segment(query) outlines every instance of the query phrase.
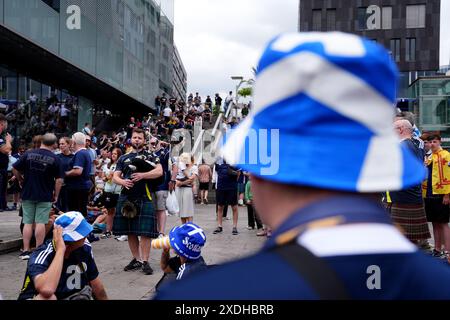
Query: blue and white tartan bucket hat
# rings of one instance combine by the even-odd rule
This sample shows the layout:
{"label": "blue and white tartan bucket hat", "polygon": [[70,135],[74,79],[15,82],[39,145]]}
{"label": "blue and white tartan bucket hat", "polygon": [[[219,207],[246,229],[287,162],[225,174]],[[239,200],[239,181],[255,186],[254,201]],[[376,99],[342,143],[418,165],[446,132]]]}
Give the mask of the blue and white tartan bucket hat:
{"label": "blue and white tartan bucket hat", "polygon": [[249,116],[231,134],[227,134],[222,153],[227,162],[264,179],[279,183],[355,192],[376,192],[400,190],[421,183],[426,175],[424,167],[400,142],[393,128],[398,71],[388,52],[379,44],[354,35],[337,32],[324,33],[290,33],[280,35],[269,43],[259,62],[254,92],[254,106]]}
{"label": "blue and white tartan bucket hat", "polygon": [[61,215],[56,219],[54,225],[61,226],[63,230],[62,235],[65,242],[75,242],[80,240],[86,237],[93,231],[93,227],[89,224],[80,212],[72,211]]}

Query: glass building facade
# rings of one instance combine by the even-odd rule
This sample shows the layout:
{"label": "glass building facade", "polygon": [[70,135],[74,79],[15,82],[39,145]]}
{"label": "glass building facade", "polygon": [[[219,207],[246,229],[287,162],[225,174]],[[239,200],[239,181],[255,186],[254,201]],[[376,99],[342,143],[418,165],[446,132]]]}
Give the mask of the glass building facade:
{"label": "glass building facade", "polygon": [[[112,91],[147,107],[153,107],[155,97],[163,92],[172,95],[172,89],[174,41],[173,12],[165,13],[161,8],[173,9],[173,0],[159,1],[143,0],[0,0],[0,25],[3,31],[11,32],[29,41],[76,69],[76,72],[99,81]],[[1,94],[3,99],[23,101],[27,99],[32,91],[43,99],[56,89],[61,96],[68,94],[83,96],[91,103],[105,103],[93,95],[87,94],[71,87],[70,81],[50,85],[38,79],[36,74],[30,76],[26,70],[16,71],[15,67],[0,60]],[[36,64],[45,63],[37,57],[29,56]],[[51,70],[52,64],[45,67]]]}
{"label": "glass building facade", "polygon": [[442,76],[440,77],[430,77],[417,79],[411,86],[411,94],[415,97],[412,111],[418,116],[418,127],[424,132],[440,132],[443,139],[443,147],[450,148],[450,77]]}

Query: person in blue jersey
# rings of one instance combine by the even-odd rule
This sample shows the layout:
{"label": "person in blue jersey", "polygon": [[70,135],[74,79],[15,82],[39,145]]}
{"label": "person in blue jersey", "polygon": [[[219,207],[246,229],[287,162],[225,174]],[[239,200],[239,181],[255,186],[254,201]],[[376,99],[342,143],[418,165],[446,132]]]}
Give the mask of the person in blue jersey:
{"label": "person in blue jersey", "polygon": [[[421,183],[406,189],[390,193],[390,197],[392,202],[390,213],[393,221],[396,225],[400,226],[405,236],[412,242],[422,248],[427,248],[427,241],[431,236],[429,231],[427,219],[424,206],[424,201],[422,197],[422,185]],[[400,139],[402,144],[406,146],[416,157],[418,161],[422,162],[424,158],[424,153],[413,140],[413,127],[407,119],[394,121],[394,128]]]}
{"label": "person in blue jersey", "polygon": [[191,222],[189,222],[180,226],[172,228],[169,234],[169,240],[171,249],[176,253],[176,257],[170,257],[170,248],[164,248],[162,254],[160,264],[162,271],[166,274],[176,274],[176,280],[184,280],[195,272],[201,272],[207,270],[207,265],[201,254],[201,250],[204,246],[206,242],[206,236],[203,230],[197,225]]}
{"label": "person in blue jersey", "polygon": [[48,223],[50,210],[54,202],[58,199],[60,190],[63,182],[63,173],[61,169],[60,160],[54,153],[57,142],[57,138],[54,134],[48,133],[43,136],[41,148],[32,150],[26,153],[14,164],[13,169],[14,174],[22,187],[23,185],[22,196],[23,201],[22,205],[24,229],[23,230],[23,251],[20,257],[23,260],[28,260],[31,253],[31,248],[30,243],[33,233],[36,239],[36,246],[42,245],[45,237],[45,225]]}
{"label": "person in blue jersey", "polygon": [[156,189],[151,191],[154,192],[155,205],[156,217],[158,226],[158,230],[159,236],[165,236],[166,216],[166,202],[168,197],[169,191],[169,184],[171,180],[171,176],[169,168],[169,162],[171,149],[169,144],[159,140],[154,136],[150,141],[150,151],[154,152],[156,156],[160,159],[160,163],[162,166],[164,173],[164,180],[162,184],[156,187]]}
{"label": "person in blue jersey", "polygon": [[69,212],[61,215],[54,221],[53,239],[48,240],[33,252],[28,263],[26,274],[18,300],[108,300],[107,294],[102,282],[99,277],[99,273],[93,255],[91,246],[85,238],[92,232],[92,227],[79,212]]}
{"label": "person in blue jersey", "polygon": [[[61,167],[64,173],[65,172],[69,171],[71,167],[71,162],[74,156],[70,149],[72,143],[71,139],[67,137],[64,137],[59,140],[59,148],[61,153],[57,155],[60,161]],[[57,204],[58,208],[64,212],[68,212],[68,197],[67,188],[64,182],[59,195]]]}
{"label": "person in blue jersey", "polygon": [[332,32],[328,33],[294,33],[282,34],[271,41],[265,50],[259,63],[254,92],[254,105],[252,113],[227,138],[222,153],[227,162],[251,174],[253,201],[262,221],[273,230],[272,236],[261,250],[252,256],[217,267],[202,274],[195,275],[162,290],[155,299],[182,300],[272,300],[421,299],[450,299],[450,267],[422,252],[395,227],[381,204],[380,193],[386,190],[396,191],[412,187],[424,180],[426,171],[422,163],[400,142],[393,128],[398,71],[388,52],[379,44],[350,34]]}
{"label": "person in blue jersey", "polygon": [[90,175],[92,168],[92,162],[90,154],[85,148],[87,136],[81,132],[77,132],[72,136],[72,140],[74,152],[74,156],[71,160],[69,170],[65,172],[65,176],[64,180],[67,192],[69,194],[67,206],[68,210],[81,212],[86,218],[87,214],[87,209],[89,192],[93,184],[91,180]]}

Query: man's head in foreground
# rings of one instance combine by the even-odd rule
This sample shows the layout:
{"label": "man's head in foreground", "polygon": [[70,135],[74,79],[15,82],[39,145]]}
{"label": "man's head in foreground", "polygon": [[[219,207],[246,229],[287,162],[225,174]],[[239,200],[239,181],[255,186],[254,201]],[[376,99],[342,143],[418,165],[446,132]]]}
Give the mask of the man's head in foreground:
{"label": "man's head in foreground", "polygon": [[[270,42],[259,63],[254,93],[254,110],[228,138],[222,153],[229,164],[239,167],[253,175],[252,188],[256,208],[263,221],[275,229],[297,209],[319,198],[334,194],[348,193],[369,195],[389,190],[393,191],[419,184],[424,177],[424,168],[401,144],[393,127],[398,71],[388,52],[380,45],[354,35],[334,32],[330,33],[301,33],[283,34]],[[268,159],[277,165],[268,170]]]}

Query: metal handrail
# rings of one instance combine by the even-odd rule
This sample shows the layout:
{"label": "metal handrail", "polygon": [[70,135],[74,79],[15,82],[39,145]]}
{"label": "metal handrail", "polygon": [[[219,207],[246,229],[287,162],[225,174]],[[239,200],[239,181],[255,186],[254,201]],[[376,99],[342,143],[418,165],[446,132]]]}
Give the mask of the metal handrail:
{"label": "metal handrail", "polygon": [[[226,121],[228,122],[230,117],[231,111],[234,107],[238,105],[233,102],[231,102],[228,107],[226,114],[220,113],[213,128],[211,135],[216,138],[215,141],[214,145],[212,146],[211,150],[217,150],[219,142],[223,135],[222,131],[219,127],[223,118],[225,117]],[[205,130],[202,130],[201,134],[199,134],[199,136],[196,141],[192,152],[193,156],[195,154],[200,143],[202,141]],[[202,149],[200,156],[197,161],[197,165],[198,164],[200,163],[202,158],[203,158],[203,151]]]}
{"label": "metal handrail", "polygon": [[203,128],[200,132],[200,133],[196,141],[192,150],[191,155],[194,155],[196,152],[203,138],[203,135],[205,131]]}

